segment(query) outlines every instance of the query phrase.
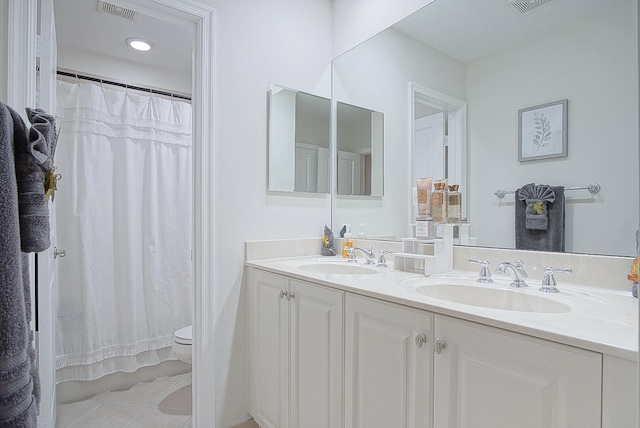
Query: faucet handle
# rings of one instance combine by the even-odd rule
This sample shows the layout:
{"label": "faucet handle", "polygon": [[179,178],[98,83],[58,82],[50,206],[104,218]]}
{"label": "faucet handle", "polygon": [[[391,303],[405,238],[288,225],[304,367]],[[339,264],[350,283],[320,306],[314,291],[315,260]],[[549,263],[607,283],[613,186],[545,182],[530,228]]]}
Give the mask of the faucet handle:
{"label": "faucet handle", "polygon": [[520,272],[524,278],[528,278],[528,276],[524,268],[524,261],[523,261],[519,259],[514,261],[514,265]]}
{"label": "faucet handle", "polygon": [[388,267],[385,256],[385,254],[389,254],[393,253],[391,251],[383,250],[381,252],[380,250],[380,255],[377,262],[376,267]]}
{"label": "faucet handle", "polygon": [[469,258],[468,261],[474,263],[481,264],[481,268],[477,282],[484,283],[493,283],[489,266],[491,264],[486,260],[481,260],[473,258]]}
{"label": "faucet handle", "polygon": [[572,273],[572,269],[569,267],[562,268],[544,267],[544,276],[542,280],[542,285],[539,289],[539,291],[550,293],[556,293],[561,291],[556,287],[557,283],[554,276],[554,272],[564,273],[567,274]]}

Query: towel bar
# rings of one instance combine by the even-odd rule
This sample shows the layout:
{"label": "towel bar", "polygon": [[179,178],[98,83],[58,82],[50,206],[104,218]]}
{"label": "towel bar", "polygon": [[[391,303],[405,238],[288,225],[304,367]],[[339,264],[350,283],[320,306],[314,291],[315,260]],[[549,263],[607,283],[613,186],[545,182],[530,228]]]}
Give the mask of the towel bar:
{"label": "towel bar", "polygon": [[[566,187],[564,189],[565,191],[572,190],[582,190],[587,189],[591,194],[596,194],[600,192],[601,188],[600,184],[596,182],[591,182],[588,186]],[[507,194],[516,193],[516,190],[509,190],[499,189],[494,192],[494,195],[501,199]]]}

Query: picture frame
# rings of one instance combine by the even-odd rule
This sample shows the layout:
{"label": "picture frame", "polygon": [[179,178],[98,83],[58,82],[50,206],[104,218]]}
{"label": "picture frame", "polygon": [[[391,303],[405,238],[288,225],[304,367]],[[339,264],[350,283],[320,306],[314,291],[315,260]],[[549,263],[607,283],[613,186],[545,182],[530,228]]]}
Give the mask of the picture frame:
{"label": "picture frame", "polygon": [[545,159],[564,157],[568,156],[568,142],[567,121],[568,99],[561,100],[544,104],[518,110],[518,160],[521,162]]}

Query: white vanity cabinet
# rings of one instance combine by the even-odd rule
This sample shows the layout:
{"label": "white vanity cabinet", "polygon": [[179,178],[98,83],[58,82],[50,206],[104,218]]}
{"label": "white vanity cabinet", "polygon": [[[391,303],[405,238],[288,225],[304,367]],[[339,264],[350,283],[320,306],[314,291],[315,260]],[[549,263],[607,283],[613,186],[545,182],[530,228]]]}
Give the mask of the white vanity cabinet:
{"label": "white vanity cabinet", "polygon": [[256,269],[248,269],[251,276],[248,289],[249,357],[249,411],[261,428],[314,427],[334,428],[342,425],[343,298],[344,292]]}
{"label": "white vanity cabinet", "polygon": [[570,427],[581,428],[601,428],[601,408],[602,354],[534,338],[441,315],[436,315],[435,338],[445,342],[445,347],[440,354],[435,356],[435,408],[434,419],[436,427],[517,428],[537,428],[541,427],[558,428]]}
{"label": "white vanity cabinet", "polygon": [[347,293],[345,313],[345,428],[407,428],[420,427],[427,428],[432,426],[432,401],[433,315],[428,312]]}
{"label": "white vanity cabinet", "polygon": [[392,296],[387,301],[384,294],[362,287],[360,293],[353,292],[352,284],[329,286],[308,282],[251,266],[248,271],[248,293],[249,411],[261,428],[540,428],[634,428],[637,420],[637,361],[509,331],[510,324],[488,319],[490,326],[480,322],[474,314],[431,306],[435,309],[425,310]]}

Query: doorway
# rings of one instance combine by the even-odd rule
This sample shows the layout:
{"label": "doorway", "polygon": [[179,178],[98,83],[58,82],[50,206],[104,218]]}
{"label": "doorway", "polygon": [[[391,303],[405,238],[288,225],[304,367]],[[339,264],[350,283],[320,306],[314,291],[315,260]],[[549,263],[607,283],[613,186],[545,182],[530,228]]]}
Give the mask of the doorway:
{"label": "doorway", "polygon": [[[409,189],[416,188],[416,178],[423,177],[431,177],[435,179],[447,178],[449,184],[459,184],[463,199],[462,217],[467,218],[466,201],[467,178],[466,169],[467,148],[466,135],[466,103],[413,82],[409,82],[409,89],[410,94],[409,107],[410,151],[411,156],[410,165],[411,171]],[[409,224],[414,222],[417,212],[410,212]]]}
{"label": "doorway", "polygon": [[[192,92],[195,96],[193,102],[193,176],[194,180],[193,219],[194,230],[193,243],[194,288],[193,305],[193,362],[194,380],[192,386],[193,398],[193,420],[196,427],[198,421],[215,420],[215,408],[203,404],[213,402],[215,397],[214,382],[214,368],[198,362],[204,361],[203,350],[213,348],[204,340],[210,337],[214,318],[209,308],[213,308],[212,292],[202,285],[212,283],[213,268],[209,262],[213,246],[213,230],[207,226],[207,221],[211,216],[210,200],[213,190],[211,178],[213,174],[212,144],[213,128],[212,122],[213,112],[213,33],[214,11],[209,7],[193,2],[186,3],[179,0],[116,0],[118,6],[138,10],[142,13],[176,23],[193,26],[196,35],[193,47],[193,63]],[[8,86],[13,90],[8,95],[8,102],[19,108],[35,105],[37,19],[38,5],[41,12],[53,11],[52,0],[9,0],[9,18],[11,38],[8,48],[8,57],[11,65],[8,75]],[[53,426],[52,422],[55,418],[55,396],[49,398],[53,406],[41,409],[40,419],[44,426]],[[46,316],[51,317],[53,310],[53,301],[40,301],[39,310]],[[43,259],[53,259],[54,242],[49,250],[41,255]],[[207,383],[197,381],[200,377],[207,379]],[[41,47],[52,41],[46,39]],[[44,354],[51,355],[50,349]],[[45,271],[43,278],[48,278]]]}

